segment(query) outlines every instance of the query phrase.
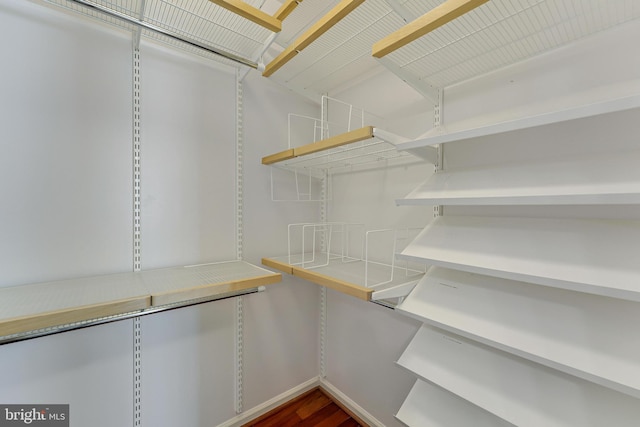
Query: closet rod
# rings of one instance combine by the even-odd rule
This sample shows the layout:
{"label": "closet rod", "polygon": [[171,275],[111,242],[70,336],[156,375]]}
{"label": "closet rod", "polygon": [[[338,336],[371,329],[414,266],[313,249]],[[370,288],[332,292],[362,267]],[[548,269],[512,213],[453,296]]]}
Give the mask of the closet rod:
{"label": "closet rod", "polygon": [[23,333],[4,337],[0,337],[0,346],[9,344],[61,333],[119,321],[176,309],[198,305],[261,292],[265,290],[264,285],[252,288],[236,291],[232,291],[212,296],[160,306],[154,306],[138,311],[85,321],[74,324],[64,325],[48,328],[44,330]]}
{"label": "closet rod", "polygon": [[258,64],[250,60],[199,42],[184,36],[179,36],[159,27],[134,18],[130,16],[107,7],[84,0],[70,0],[74,2],[116,18],[159,34],[209,52],[240,64],[256,69],[258,68]]}

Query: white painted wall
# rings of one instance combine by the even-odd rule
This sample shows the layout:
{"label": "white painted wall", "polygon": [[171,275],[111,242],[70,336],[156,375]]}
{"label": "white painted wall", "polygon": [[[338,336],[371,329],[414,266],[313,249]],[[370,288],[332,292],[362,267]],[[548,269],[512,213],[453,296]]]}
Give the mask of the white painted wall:
{"label": "white painted wall", "polygon": [[[244,257],[248,261],[259,265],[261,258],[285,255],[287,250],[287,224],[319,220],[319,204],[312,202],[272,202],[270,190],[270,167],[261,165],[262,157],[287,148],[287,116],[290,112],[319,118],[319,106],[283,89],[256,73],[250,73],[244,81],[244,232]],[[267,292],[245,298],[245,332],[246,336],[245,351],[245,408],[249,409],[318,375],[318,347],[319,291],[317,286],[301,280],[284,275],[282,284],[270,285]]]}
{"label": "white painted wall", "polygon": [[[0,257],[0,286],[130,270],[132,264],[131,57],[130,36],[20,0],[7,0],[0,4],[0,48],[3,58],[0,86]],[[117,323],[0,347],[0,403],[70,403],[73,424],[101,427],[133,424],[132,356],[132,322],[124,321]]]}
{"label": "white painted wall", "polygon": [[[133,262],[132,217],[132,34],[25,0],[8,0],[0,5],[2,52],[6,55],[0,85],[1,140],[0,175],[1,286],[131,270]],[[144,40],[141,47],[142,199],[142,269],[236,259],[236,108],[236,71]],[[142,317],[142,424],[157,426],[212,426],[235,417],[235,334],[236,300],[228,300]],[[0,347],[0,403],[70,403],[72,424],[104,427],[133,425],[133,321],[123,321]],[[245,409],[249,409],[317,376],[318,287],[287,278],[261,294],[243,297],[245,318]],[[287,113],[295,110],[318,116],[318,106],[254,76],[245,83],[245,258],[259,264],[260,258],[286,251],[286,224],[318,216],[318,204],[272,204],[269,196],[268,168],[260,166],[260,157],[275,150],[285,141]],[[106,401],[111,411],[103,410]]]}
{"label": "white painted wall", "polygon": [[39,5],[17,0],[9,0],[0,4],[1,47],[3,63],[0,85],[0,147],[0,193],[2,197],[0,231],[0,286],[5,286],[75,276],[110,273],[129,269],[132,260],[131,189],[131,57],[129,36],[58,13],[53,13]]}

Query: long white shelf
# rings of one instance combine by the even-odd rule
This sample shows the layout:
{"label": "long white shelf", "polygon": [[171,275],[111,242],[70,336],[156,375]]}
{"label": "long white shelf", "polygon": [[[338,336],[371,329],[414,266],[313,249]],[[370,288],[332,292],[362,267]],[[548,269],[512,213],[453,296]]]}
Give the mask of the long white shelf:
{"label": "long white shelf", "polygon": [[640,417],[640,406],[635,398],[531,362],[509,354],[471,341],[459,336],[425,325],[418,332],[399,360],[399,364],[425,380],[440,386],[503,419],[520,427],[599,427],[604,426],[629,427],[636,426]]}
{"label": "long white shelf", "polygon": [[132,314],[141,315],[148,312],[156,312],[163,308],[171,308],[176,305],[239,294],[247,290],[281,281],[281,275],[243,261],[226,262],[125,273],[0,288],[0,342],[10,342],[58,332],[62,325],[67,330],[86,326],[86,322]]}
{"label": "long white shelf", "polygon": [[640,168],[637,163],[640,158],[640,150],[624,150],[560,160],[522,164],[499,165],[491,167],[465,170],[452,170],[435,174],[403,199],[396,200],[398,205],[505,205],[636,204],[640,203]]}
{"label": "long white shelf", "polygon": [[640,399],[640,332],[637,327],[640,322],[640,305],[634,302],[539,286],[508,280],[434,267],[428,272],[404,301],[398,305],[397,310],[419,320],[474,340],[633,396]]}
{"label": "long white shelf", "polygon": [[458,128],[454,125],[446,127],[435,128],[423,137],[415,140],[398,144],[398,149],[411,152],[413,150],[439,144],[497,135],[509,132],[525,131],[544,126],[559,124],[570,126],[574,129],[595,116],[600,116],[603,120],[605,115],[615,115],[615,113],[631,110],[636,119],[628,124],[637,128],[638,124],[637,120],[640,113],[640,95],[632,95],[555,111],[543,113],[536,115],[468,128]]}
{"label": "long white shelf", "polygon": [[441,388],[418,379],[395,417],[408,427],[463,427],[467,426],[480,427],[487,427],[512,426],[512,424],[497,417]]}
{"label": "long white shelf", "polygon": [[640,221],[622,220],[592,220],[486,217],[445,216],[437,218],[422,231],[397,257],[404,259],[424,262],[433,265],[502,278],[635,301],[640,301],[640,264],[637,260],[637,255],[640,251]]}

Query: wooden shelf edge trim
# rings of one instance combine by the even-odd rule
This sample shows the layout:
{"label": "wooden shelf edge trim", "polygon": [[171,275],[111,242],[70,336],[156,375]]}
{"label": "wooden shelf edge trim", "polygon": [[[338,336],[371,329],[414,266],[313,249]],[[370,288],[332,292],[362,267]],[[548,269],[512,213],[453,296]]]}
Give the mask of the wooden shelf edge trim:
{"label": "wooden shelf edge trim", "polygon": [[293,267],[293,275],[300,278],[304,279],[319,285],[327,287],[348,295],[367,301],[371,301],[371,296],[374,290],[341,280],[309,270],[297,267]]}
{"label": "wooden shelf edge trim", "polygon": [[262,165],[270,165],[282,161],[291,159],[295,157],[294,149],[289,149],[262,158]]}
{"label": "wooden shelf edge trim", "polygon": [[293,273],[293,267],[289,264],[276,260],[268,258],[262,258],[261,263],[265,266],[275,269],[287,274],[292,275]]}
{"label": "wooden shelf edge trim", "polygon": [[366,126],[361,128],[334,136],[320,141],[294,148],[294,156],[298,157],[326,150],[372,138],[374,137],[373,130],[373,126]]}
{"label": "wooden shelf edge trim", "polygon": [[273,32],[280,32],[282,28],[281,21],[278,19],[248,4],[241,0],[209,0],[209,1],[259,25]]}
{"label": "wooden shelf edge trim", "polygon": [[282,21],[288,17],[293,11],[303,0],[286,0],[274,15],[273,15],[277,20]]}
{"label": "wooden shelf edge trim", "polygon": [[487,2],[489,0],[448,0],[420,17],[397,30],[374,44],[372,50],[372,57],[381,58],[394,51],[410,43],[423,36]]}
{"label": "wooden shelf edge trim", "polygon": [[283,161],[310,154],[369,139],[374,138],[374,126],[366,126],[364,127],[347,132],[319,141],[315,142],[291,149],[285,150],[262,158],[262,164],[269,165]]}
{"label": "wooden shelf edge trim", "polygon": [[151,306],[158,306],[182,302],[194,299],[210,297],[230,292],[248,289],[255,287],[277,283],[281,281],[282,277],[280,273],[274,273],[246,279],[241,279],[218,283],[197,286],[190,288],[156,293],[152,293],[151,298]]}
{"label": "wooden shelf edge trim", "polygon": [[13,318],[0,321],[0,336],[5,336],[33,331],[41,329],[117,315],[133,312],[146,309],[151,306],[151,296],[141,296],[112,301],[106,303],[102,303],[70,308]]}
{"label": "wooden shelf edge trim", "polygon": [[266,66],[262,75],[267,78],[288,62],[299,52],[307,47],[357,7],[365,1],[363,0],[343,0],[315,23],[279,55]]}

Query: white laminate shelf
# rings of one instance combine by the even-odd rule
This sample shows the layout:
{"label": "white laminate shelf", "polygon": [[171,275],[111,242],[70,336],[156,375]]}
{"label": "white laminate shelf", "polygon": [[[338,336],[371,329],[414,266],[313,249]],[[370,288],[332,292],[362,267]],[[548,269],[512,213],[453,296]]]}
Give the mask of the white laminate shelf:
{"label": "white laminate shelf", "polygon": [[[398,150],[411,151],[434,145],[500,135],[511,131],[519,137],[525,132],[533,131],[537,128],[554,125],[560,125],[566,130],[570,131],[597,117],[606,125],[606,121],[620,113],[628,111],[637,118],[640,113],[640,95],[635,94],[592,103],[545,113],[467,128],[462,125],[452,125],[435,128],[423,137],[412,141],[403,142],[398,145]],[[637,126],[637,122],[629,122],[630,126]],[[617,123],[614,118],[612,123]]]}
{"label": "white laminate shelf", "polygon": [[[640,168],[637,163],[640,158],[640,150],[619,150],[588,156],[575,156],[569,159],[560,159],[549,162],[534,162],[523,164],[514,164],[464,170],[452,170],[435,174],[403,199],[396,200],[398,205],[561,205],[636,204],[640,203]],[[636,123],[640,130],[640,119]]]}
{"label": "white laminate shelf", "polygon": [[245,293],[250,290],[281,281],[281,275],[243,261],[226,262],[125,273],[0,288],[0,342],[12,342],[36,336],[59,332],[62,327],[66,330],[87,326],[89,321],[104,319],[115,320],[132,314],[139,315],[208,300],[213,300]]}
{"label": "white laminate shelf", "polygon": [[461,398],[441,388],[418,379],[396,415],[396,418],[408,427],[449,427],[453,426],[496,427],[505,427],[513,425],[491,414]]}
{"label": "white laminate shelf", "polygon": [[640,305],[635,302],[540,286],[525,283],[434,267],[423,278],[404,301],[398,306],[397,310],[421,321],[527,359],[630,395],[640,399],[640,332],[637,327],[640,322]]}
{"label": "white laminate shelf", "polygon": [[635,427],[640,416],[640,406],[635,398],[483,345],[443,330],[424,325],[418,332],[400,358],[398,364],[412,372],[422,379],[437,385],[506,421],[521,427],[599,427],[607,425],[619,427]]}
{"label": "white laminate shelf", "polygon": [[640,302],[640,265],[637,261],[637,255],[640,251],[640,220],[596,220],[453,216],[444,216],[435,219],[397,256],[402,259],[425,262],[432,265],[524,282]]}

